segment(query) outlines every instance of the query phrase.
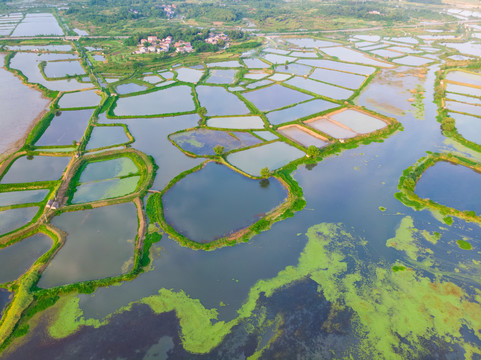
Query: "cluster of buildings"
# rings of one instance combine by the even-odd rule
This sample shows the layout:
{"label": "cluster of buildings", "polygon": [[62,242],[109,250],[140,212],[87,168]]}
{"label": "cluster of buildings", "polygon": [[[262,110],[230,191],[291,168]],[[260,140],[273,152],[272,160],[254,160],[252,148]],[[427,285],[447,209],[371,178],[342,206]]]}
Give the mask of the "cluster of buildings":
{"label": "cluster of buildings", "polygon": [[175,48],[177,53],[190,53],[195,51],[192,46],[190,42],[186,42],[181,40],[179,41],[177,41],[174,45]]}
{"label": "cluster of buildings", "polygon": [[226,44],[229,39],[228,40],[228,36],[222,33],[220,34],[209,33],[209,36],[206,40],[205,38],[205,42],[211,44],[216,45],[221,41]]}
{"label": "cluster of buildings", "polygon": [[173,18],[175,14],[176,5],[174,4],[170,5],[163,5],[162,7],[164,11],[164,12],[169,19]]}
{"label": "cluster of buildings", "polygon": [[[167,36],[166,38],[159,40],[157,36],[149,36],[145,39],[140,39],[138,50],[134,51],[133,54],[160,53],[164,52],[168,52],[171,48],[172,45],[177,53],[190,53],[195,51],[190,42],[180,40],[174,43],[172,36]],[[209,33],[208,38],[205,39],[205,42],[210,44],[217,45],[222,43],[226,45],[229,39],[228,36],[222,33],[220,34]]]}
{"label": "cluster of buildings", "polygon": [[147,39],[141,39],[138,50],[133,53],[135,54],[156,53],[167,52],[169,51],[173,40],[172,36],[168,36],[165,38],[160,40],[155,36],[148,36]]}

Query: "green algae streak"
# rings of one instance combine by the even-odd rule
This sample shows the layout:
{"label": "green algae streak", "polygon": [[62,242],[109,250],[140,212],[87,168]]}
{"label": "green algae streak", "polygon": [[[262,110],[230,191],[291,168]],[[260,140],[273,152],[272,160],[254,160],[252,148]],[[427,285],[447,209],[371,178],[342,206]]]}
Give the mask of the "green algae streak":
{"label": "green algae streak", "polygon": [[[317,283],[319,292],[336,308],[349,310],[353,314],[351,322],[358,340],[348,352],[359,358],[397,359],[412,358],[430,354],[430,344],[459,345],[464,349],[466,358],[472,358],[473,354],[481,354],[481,349],[478,344],[468,342],[460,333],[461,328],[469,329],[481,341],[481,316],[481,291],[475,290],[475,295],[470,295],[457,285],[438,276],[433,279],[422,275],[411,268],[406,268],[401,271],[393,271],[397,265],[383,263],[373,264],[360,259],[359,252],[365,243],[348,233],[339,225],[323,223],[309,228],[307,233],[308,241],[299,258],[297,266],[289,266],[270,279],[259,280],[250,290],[247,300],[238,311],[238,317],[230,322],[217,321],[217,309],[206,309],[199,300],[190,298],[185,292],[161,289],[157,295],[147,297],[120,309],[117,313],[129,310],[134,303],[148,304],[156,314],[175,310],[179,319],[182,341],[185,349],[193,353],[207,353],[219,344],[235,325],[255,321],[256,326],[262,325],[263,319],[257,316],[258,310],[257,302],[261,294],[270,297],[278,290],[299,280],[309,278]],[[83,318],[77,296],[73,296],[56,305],[58,316],[49,329],[51,335],[56,338],[67,337],[83,325],[98,327],[107,324],[112,314],[102,321]],[[408,256],[416,259],[421,252],[408,244],[414,230],[412,218],[404,217],[395,238],[388,240],[388,245],[407,252]]]}

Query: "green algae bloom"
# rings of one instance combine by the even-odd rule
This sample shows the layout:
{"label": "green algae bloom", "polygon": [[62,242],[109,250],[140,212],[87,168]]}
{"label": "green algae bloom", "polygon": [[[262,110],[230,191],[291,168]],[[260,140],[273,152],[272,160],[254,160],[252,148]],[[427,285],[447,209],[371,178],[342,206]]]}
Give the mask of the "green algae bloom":
{"label": "green algae bloom", "polygon": [[[157,295],[147,297],[118,310],[117,313],[129,310],[134,303],[148,304],[155,313],[175,311],[179,320],[183,345],[186,350],[193,353],[207,353],[220,344],[235,325],[244,324],[246,329],[259,329],[270,325],[258,303],[260,296],[270,297],[277,291],[300,280],[311,279],[317,283],[319,293],[331,303],[333,309],[346,310],[352,314],[351,323],[356,339],[347,350],[350,355],[362,359],[401,359],[428,356],[433,346],[447,347],[458,346],[464,349],[466,358],[470,359],[475,355],[481,355],[481,348],[476,341],[481,341],[481,291],[475,289],[468,292],[443,275],[427,276],[425,272],[401,265],[382,262],[372,263],[360,257],[366,243],[349,233],[339,224],[322,223],[308,229],[307,234],[308,241],[295,266],[288,266],[272,278],[259,280],[250,290],[246,301],[238,311],[238,317],[228,322],[217,320],[217,308],[208,309],[197,299],[193,299],[183,291],[161,289]],[[107,324],[112,314],[102,321],[91,319],[84,319],[76,295],[57,304],[57,317],[49,330],[54,338],[64,337],[76,331],[80,325],[99,326]],[[429,253],[428,249],[418,248],[414,234],[422,232],[415,229],[412,218],[404,217],[394,239],[388,239],[387,245],[405,252],[409,259],[414,260]],[[466,339],[461,332],[462,328],[472,332],[474,340]],[[282,332],[282,324],[275,331]]]}
{"label": "green algae bloom", "polygon": [[457,240],[456,242],[459,247],[460,248],[464,250],[471,250],[472,248],[472,244],[464,240]]}

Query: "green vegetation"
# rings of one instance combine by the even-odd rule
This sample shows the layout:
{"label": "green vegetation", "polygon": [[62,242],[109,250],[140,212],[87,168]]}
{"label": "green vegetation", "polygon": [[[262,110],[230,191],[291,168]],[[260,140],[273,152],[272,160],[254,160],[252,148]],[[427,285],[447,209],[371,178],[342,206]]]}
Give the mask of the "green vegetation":
{"label": "green vegetation", "polygon": [[456,241],[456,242],[459,247],[460,248],[464,250],[471,250],[472,248],[472,244],[464,240],[460,240],[460,239]]}

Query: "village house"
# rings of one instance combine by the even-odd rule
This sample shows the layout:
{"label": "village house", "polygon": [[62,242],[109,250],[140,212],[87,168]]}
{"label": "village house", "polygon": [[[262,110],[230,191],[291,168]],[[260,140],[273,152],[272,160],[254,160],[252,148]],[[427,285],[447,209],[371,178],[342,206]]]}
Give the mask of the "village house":
{"label": "village house", "polygon": [[209,33],[209,35],[207,39],[205,39],[205,42],[213,45],[217,45],[220,41],[221,40],[225,43],[227,43],[229,39],[228,36],[222,33],[220,34]]}

